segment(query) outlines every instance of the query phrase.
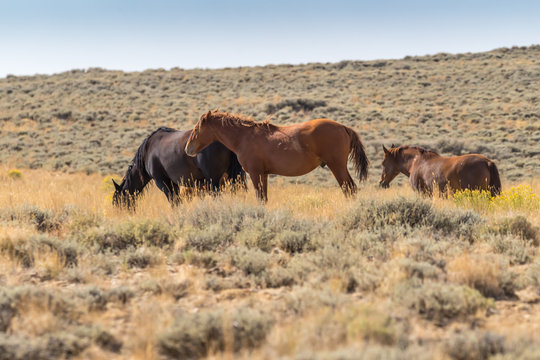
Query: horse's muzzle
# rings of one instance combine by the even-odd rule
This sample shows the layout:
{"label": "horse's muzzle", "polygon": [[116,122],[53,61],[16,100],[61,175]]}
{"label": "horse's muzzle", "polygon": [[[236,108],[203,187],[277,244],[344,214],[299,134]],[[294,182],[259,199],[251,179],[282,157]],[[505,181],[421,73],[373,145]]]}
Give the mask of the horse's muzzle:
{"label": "horse's muzzle", "polygon": [[380,187],[384,188],[385,189],[389,188],[390,185],[388,185],[390,184],[383,181],[380,181],[379,183]]}

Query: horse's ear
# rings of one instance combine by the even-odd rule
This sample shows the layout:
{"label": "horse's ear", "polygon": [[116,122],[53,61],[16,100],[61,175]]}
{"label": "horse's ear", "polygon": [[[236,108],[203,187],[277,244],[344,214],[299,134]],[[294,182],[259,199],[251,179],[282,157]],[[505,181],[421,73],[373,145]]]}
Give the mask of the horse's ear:
{"label": "horse's ear", "polygon": [[394,142],[393,144],[392,142],[391,148],[395,148]]}
{"label": "horse's ear", "polygon": [[113,185],[114,183],[115,189],[116,191],[120,191],[121,190],[121,186],[116,183],[114,179],[112,179]]}
{"label": "horse's ear", "polygon": [[383,145],[382,146],[383,150],[385,154],[388,154],[389,152],[387,148]]}
{"label": "horse's ear", "polygon": [[200,119],[202,121],[209,119],[211,115],[211,111],[209,110],[208,112],[203,114]]}

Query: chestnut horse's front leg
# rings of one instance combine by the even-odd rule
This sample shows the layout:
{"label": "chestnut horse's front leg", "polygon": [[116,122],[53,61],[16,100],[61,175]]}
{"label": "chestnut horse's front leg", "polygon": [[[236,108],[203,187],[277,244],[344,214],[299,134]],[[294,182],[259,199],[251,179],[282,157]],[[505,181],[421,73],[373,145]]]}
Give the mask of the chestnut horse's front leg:
{"label": "chestnut horse's front leg", "polygon": [[253,183],[257,196],[261,201],[265,203],[268,201],[267,194],[267,187],[268,175],[257,172],[250,172],[249,174]]}

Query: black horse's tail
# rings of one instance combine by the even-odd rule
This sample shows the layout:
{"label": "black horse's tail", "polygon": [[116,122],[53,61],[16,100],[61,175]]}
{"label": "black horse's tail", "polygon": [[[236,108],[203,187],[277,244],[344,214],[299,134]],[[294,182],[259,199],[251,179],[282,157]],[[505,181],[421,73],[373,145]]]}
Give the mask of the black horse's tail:
{"label": "black horse's tail", "polygon": [[232,152],[231,153],[231,161],[227,172],[228,172],[229,177],[231,180],[232,184],[237,184],[242,186],[243,187],[247,187],[246,182],[246,174],[244,170],[239,162],[236,154]]}
{"label": "black horse's tail", "polygon": [[489,186],[492,198],[493,197],[500,195],[502,187],[500,178],[499,173],[497,167],[494,162],[489,161],[488,166],[490,174],[490,182]]}

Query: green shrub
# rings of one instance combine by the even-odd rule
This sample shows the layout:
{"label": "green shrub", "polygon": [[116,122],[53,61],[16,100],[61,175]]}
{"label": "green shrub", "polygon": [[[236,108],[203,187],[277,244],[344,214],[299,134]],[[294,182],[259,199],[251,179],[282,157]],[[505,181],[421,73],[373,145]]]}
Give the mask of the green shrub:
{"label": "green shrub", "polygon": [[97,287],[92,285],[84,288],[76,292],[77,297],[83,300],[86,304],[88,311],[94,311],[98,310],[101,311],[105,310],[108,302],[108,298],[107,294]]}
{"label": "green shrub", "polygon": [[67,267],[77,266],[78,260],[78,256],[80,251],[80,247],[69,241],[62,241],[54,237],[46,235],[32,235],[27,238],[4,238],[0,240],[0,253],[5,253],[13,260],[20,262],[23,267],[30,267],[34,266],[35,258],[36,255],[45,251],[49,251],[57,254],[59,260],[62,266]]}
{"label": "green shrub", "polygon": [[79,337],[69,332],[58,332],[34,339],[16,335],[4,337],[0,335],[0,360],[48,359],[69,358],[77,356],[91,344],[90,339]]}
{"label": "green shrub", "polygon": [[83,237],[82,242],[95,248],[99,252],[111,251],[117,253],[130,247],[153,246],[160,247],[169,246],[174,243],[174,236],[171,228],[159,222],[147,220],[137,223],[130,222],[122,223],[113,227],[97,228],[90,229]]}
{"label": "green shrub", "polygon": [[260,345],[264,340],[272,325],[272,320],[267,316],[255,310],[244,308],[236,309],[232,314],[226,314],[222,310],[204,311],[192,314],[182,314],[176,317],[172,326],[159,336],[158,345],[161,354],[171,359],[195,359],[207,356],[208,354],[222,351],[226,349],[226,343],[232,340],[232,350],[237,352],[243,349],[251,349]]}
{"label": "green shrub", "polygon": [[490,235],[488,241],[495,253],[503,254],[507,256],[511,265],[521,265],[529,263],[533,260],[536,254],[536,248],[528,241],[514,235]]}
{"label": "green shrub", "polygon": [[478,225],[484,221],[480,215],[472,211],[456,210],[434,210],[432,216],[428,221],[429,226],[435,230],[446,235],[451,235],[472,242],[476,237],[478,229]]}
{"label": "green shrub", "polygon": [[394,288],[394,296],[398,301],[413,309],[428,320],[432,320],[441,325],[453,319],[463,319],[470,315],[474,315],[479,311],[486,310],[492,306],[492,302],[484,298],[478,291],[462,285],[457,285],[449,283],[427,282],[419,286],[415,286],[411,282],[405,281]]}
{"label": "green shrub", "polygon": [[469,211],[453,210],[435,210],[429,201],[418,198],[411,199],[401,197],[393,200],[381,202],[361,202],[348,213],[343,215],[341,222],[343,228],[347,231],[358,229],[373,231],[387,228],[389,226],[403,227],[406,229],[423,227],[430,228],[435,231],[440,232],[446,235],[452,234],[456,234],[460,237],[472,239],[477,226],[482,220],[478,214]]}
{"label": "green shrub", "polygon": [[150,249],[144,247],[127,251],[125,262],[130,269],[134,267],[139,268],[144,268],[155,265],[155,264],[159,263],[159,255]]}
{"label": "green shrub", "polygon": [[255,221],[243,222],[242,229],[235,236],[235,242],[240,245],[243,245],[250,248],[258,248],[263,251],[268,252],[276,245],[275,240],[276,234],[273,228],[269,228],[269,224],[265,220],[267,219],[258,219]]}
{"label": "green shrub", "polygon": [[277,241],[282,249],[287,252],[291,254],[300,253],[307,251],[314,250],[314,247],[309,238],[308,234],[297,231],[285,230],[277,236]]}
{"label": "green shrub", "polygon": [[54,231],[59,229],[62,224],[63,219],[54,215],[50,210],[46,210],[42,209],[37,206],[25,205],[19,210],[23,219],[26,219],[32,223],[33,223],[37,230],[41,232],[49,232]]}
{"label": "green shrub", "polygon": [[25,308],[28,305],[36,305],[51,313],[67,322],[71,322],[76,315],[75,308],[75,304],[72,299],[52,289],[47,289],[30,286],[6,287],[0,286],[0,308],[2,311],[0,314],[0,331],[8,331],[10,324],[13,317],[19,314],[20,310]]}
{"label": "green shrub", "polygon": [[461,360],[485,360],[490,359],[495,355],[505,353],[505,338],[499,335],[493,333],[480,331],[468,331],[467,333],[455,334],[446,342],[446,352],[452,359]]}
{"label": "green shrub", "polygon": [[104,349],[112,352],[119,353],[122,347],[122,342],[113,337],[109,332],[99,327],[94,326],[90,327],[83,326],[79,326],[71,331],[60,331],[52,333],[36,338],[30,338],[16,335],[0,336],[0,360],[47,359],[64,359],[76,357],[93,343]]}
{"label": "green shrub", "polygon": [[278,288],[284,286],[290,286],[296,283],[294,273],[290,269],[284,268],[280,266],[275,266],[265,271],[264,282],[265,286],[271,288]]}
{"label": "green shrub", "polygon": [[408,258],[400,260],[400,267],[405,271],[407,278],[416,278],[422,281],[426,279],[435,280],[442,279],[443,271],[438,267],[426,262],[418,262]]}
{"label": "green shrub", "polygon": [[389,225],[398,226],[406,226],[413,227],[425,225],[432,214],[432,208],[429,202],[418,198],[410,199],[401,197],[394,200],[382,202],[361,202],[348,213],[343,215],[342,224],[346,230],[362,229],[373,230],[383,228]]}
{"label": "green shrub", "polygon": [[184,264],[184,263],[209,269],[217,266],[219,260],[219,256],[216,252],[208,251],[202,251],[202,252],[192,249],[188,249],[175,254],[171,257],[171,261],[178,264]]}
{"label": "green shrub", "polygon": [[233,232],[220,226],[214,224],[202,229],[190,229],[186,235],[186,244],[185,248],[190,249],[194,249],[198,251],[222,251],[228,247],[233,241]]}
{"label": "green shrub", "polygon": [[[362,255],[369,259],[377,259],[385,262],[391,256],[394,243],[399,239],[399,231],[397,231],[393,228],[389,227],[389,228],[380,229],[376,231],[367,231],[355,232],[348,235],[348,240],[352,248],[351,251],[359,252]],[[340,234],[334,234],[337,242]]]}
{"label": "green shrub", "polygon": [[241,270],[247,275],[253,275],[257,276],[260,275],[268,269],[270,265],[271,259],[269,254],[255,248],[251,249],[244,247],[233,247],[228,250],[228,256],[230,260],[231,264],[235,266]]}
{"label": "green shrub", "polygon": [[521,215],[516,216],[511,218],[506,218],[494,226],[494,231],[504,235],[510,234],[518,236],[523,239],[531,241],[532,245],[537,246],[539,245],[538,232],[538,228],[530,223],[525,217]]}

